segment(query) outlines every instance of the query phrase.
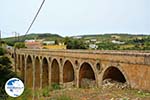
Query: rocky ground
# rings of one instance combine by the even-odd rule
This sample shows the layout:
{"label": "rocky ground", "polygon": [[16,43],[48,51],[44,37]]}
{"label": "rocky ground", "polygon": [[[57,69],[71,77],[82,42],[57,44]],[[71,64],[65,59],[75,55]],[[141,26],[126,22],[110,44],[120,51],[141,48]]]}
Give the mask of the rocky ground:
{"label": "rocky ground", "polygon": [[47,100],[150,100],[150,93],[148,93],[136,90],[126,89],[121,90],[121,89],[112,88],[106,89],[107,88],[103,89],[98,88],[86,89],[80,89],[74,88],[72,89],[66,89],[58,90],[50,92],[50,97],[47,98]]}
{"label": "rocky ground", "polygon": [[128,83],[122,83],[110,80],[111,79],[108,79],[103,81],[103,86],[100,88],[91,88],[86,87],[82,88],[68,88],[64,89],[56,90],[49,92],[49,96],[42,99],[45,100],[150,100],[150,92],[143,91],[131,89],[130,88],[127,84]]}

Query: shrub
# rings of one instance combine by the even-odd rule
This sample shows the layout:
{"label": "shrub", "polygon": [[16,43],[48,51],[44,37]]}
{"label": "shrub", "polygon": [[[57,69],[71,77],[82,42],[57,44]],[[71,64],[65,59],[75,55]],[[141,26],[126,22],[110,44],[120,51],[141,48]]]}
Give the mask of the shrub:
{"label": "shrub", "polygon": [[63,94],[64,95],[62,95],[58,97],[56,97],[56,100],[72,100],[71,97],[68,96]]}
{"label": "shrub", "polygon": [[52,89],[55,90],[61,89],[59,84],[55,83],[52,84]]}
{"label": "shrub", "polygon": [[42,91],[42,95],[45,97],[48,97],[49,96],[49,92],[52,91],[52,88],[48,86],[49,87],[45,87]]}
{"label": "shrub", "polygon": [[1,46],[0,49],[0,56],[5,54],[6,52]]}

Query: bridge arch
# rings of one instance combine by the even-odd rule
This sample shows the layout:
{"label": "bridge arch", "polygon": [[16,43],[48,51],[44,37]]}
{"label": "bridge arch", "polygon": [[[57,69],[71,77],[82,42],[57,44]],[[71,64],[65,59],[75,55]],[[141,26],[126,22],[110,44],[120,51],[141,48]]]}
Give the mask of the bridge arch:
{"label": "bridge arch", "polygon": [[[79,87],[85,87],[81,85],[84,84],[83,79],[88,79],[90,82],[96,82],[96,80],[97,78],[96,78],[96,73],[93,67],[92,64],[88,63],[88,62],[83,62],[81,65],[79,69]],[[86,86],[85,86],[86,87]]]}
{"label": "bridge arch", "polygon": [[49,80],[48,81],[49,77],[49,67],[48,60],[45,56],[42,61],[42,86],[43,88],[47,86],[48,86]]}
{"label": "bridge arch", "polygon": [[108,79],[109,79],[120,82],[125,83],[127,83],[129,86],[129,81],[125,73],[122,69],[121,67],[117,66],[110,66],[106,67],[102,73],[102,77],[101,82],[103,82],[103,80]]}
{"label": "bridge arch", "polygon": [[41,65],[40,60],[40,59],[37,55],[35,58],[35,70],[34,68],[35,72],[35,88],[40,88],[40,84],[41,80],[40,76],[41,72],[40,63]]}
{"label": "bridge arch", "polygon": [[70,82],[74,81],[75,77],[75,71],[73,65],[73,63],[71,61],[67,60],[66,60],[63,66],[63,83]]}
{"label": "bridge arch", "polygon": [[58,60],[55,58],[52,59],[51,68],[51,83],[53,84],[56,83],[54,84],[59,84],[60,78],[60,68]]}
{"label": "bridge arch", "polygon": [[26,78],[25,76],[26,81],[26,85],[30,88],[34,87],[33,86],[33,59],[29,54],[26,59]]}

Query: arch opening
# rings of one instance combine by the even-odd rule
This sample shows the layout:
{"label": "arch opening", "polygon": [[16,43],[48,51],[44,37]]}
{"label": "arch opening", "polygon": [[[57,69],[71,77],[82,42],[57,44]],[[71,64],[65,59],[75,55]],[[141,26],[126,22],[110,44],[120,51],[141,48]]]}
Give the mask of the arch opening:
{"label": "arch opening", "polygon": [[12,53],[11,57],[14,58],[14,53]]}
{"label": "arch opening", "polygon": [[74,71],[73,66],[70,61],[66,61],[63,68],[63,81],[64,83],[68,82],[72,82],[74,79]]}
{"label": "arch opening", "polygon": [[38,57],[36,57],[35,62],[35,88],[40,88],[40,70],[41,72],[40,67],[40,61]]}
{"label": "arch opening", "polygon": [[[96,82],[94,81],[96,80],[94,72],[90,64],[86,63],[83,63],[81,66],[79,73],[79,87],[87,87],[85,88],[90,87],[91,87],[95,86]],[[89,86],[90,85],[92,86]]]}
{"label": "arch opening", "polygon": [[59,84],[59,78],[60,72],[59,74],[60,70],[59,72],[60,68],[59,70],[59,65],[56,59],[55,58],[52,62],[51,69],[51,83],[54,84]]}
{"label": "arch opening", "polygon": [[33,84],[33,64],[31,56],[28,56],[27,59],[27,63],[26,61],[27,66],[26,71],[26,83],[29,88],[32,88]]}
{"label": "arch opening", "polygon": [[97,63],[96,66],[97,70],[100,71],[101,67],[100,63]]}
{"label": "arch opening", "polygon": [[110,67],[107,69],[106,70],[104,73],[103,77],[103,81],[107,79],[110,79],[118,82],[125,83],[126,81],[126,80],[123,74],[118,68],[114,67]]}
{"label": "arch opening", "polygon": [[21,67],[21,62],[20,61],[21,55],[18,55],[17,60],[17,65],[18,63],[17,67],[18,67],[17,69],[20,73]]}
{"label": "arch opening", "polygon": [[47,85],[48,87],[48,72],[49,74],[48,67],[48,62],[46,58],[44,58],[42,62],[43,62],[42,65],[43,70],[42,77],[42,88],[46,87]]}

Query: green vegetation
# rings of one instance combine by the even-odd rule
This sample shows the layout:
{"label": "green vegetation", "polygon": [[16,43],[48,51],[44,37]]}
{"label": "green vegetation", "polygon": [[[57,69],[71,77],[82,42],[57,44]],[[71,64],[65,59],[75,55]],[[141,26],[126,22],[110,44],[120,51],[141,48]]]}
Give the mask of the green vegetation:
{"label": "green vegetation", "polygon": [[61,89],[57,90],[52,87],[46,87],[41,90],[38,90],[32,91],[32,89],[25,89],[24,93],[19,97],[17,98],[12,98],[10,97],[6,100],[31,100],[34,93],[35,99],[36,100],[87,100],[88,97],[89,99],[90,100],[99,100],[99,97],[103,99],[108,98],[110,100],[130,100],[138,98],[141,100],[149,100],[150,98],[150,93],[145,91],[143,91],[132,89],[125,89],[111,88],[113,89],[107,88],[104,89],[100,88],[91,88],[87,89],[79,88],[75,88]]}
{"label": "green vegetation", "polygon": [[50,96],[49,92],[52,91],[52,88],[48,86],[49,87],[45,87],[42,91],[42,96],[46,97]]}
{"label": "green vegetation", "polygon": [[[32,90],[27,88],[26,87],[22,95],[16,98],[18,99],[15,98],[9,97],[8,96],[7,100],[30,100],[32,99]],[[29,98],[30,98],[31,99],[29,99]]]}
{"label": "green vegetation", "polygon": [[0,56],[3,56],[6,52],[3,48],[0,47]]}
{"label": "green vegetation", "polygon": [[[93,44],[97,45],[99,47],[96,49],[101,50],[150,50],[150,36],[148,35],[138,35],[122,34],[106,34],[102,35],[86,35],[82,36],[82,40],[86,40],[85,41],[89,40],[89,41],[91,42],[87,43],[87,45],[92,43]],[[96,42],[94,42],[90,41],[91,40],[93,39],[96,39]],[[119,41],[120,43],[114,43],[111,41],[117,41],[117,42]]]}
{"label": "green vegetation", "polygon": [[25,40],[36,39],[45,39],[46,41],[53,40],[55,41],[57,38],[58,40],[62,38],[62,37],[56,34],[44,33],[42,34],[31,34],[24,36],[20,36],[16,38],[17,37],[13,37],[5,38],[2,40],[5,41],[8,45],[13,46],[15,46],[13,45],[17,42],[24,42]]}
{"label": "green vegetation", "polygon": [[67,45],[67,49],[87,49],[88,48],[87,45],[85,45],[83,40],[79,39],[75,39],[67,37],[65,37],[64,40],[65,45]]}
{"label": "green vegetation", "polygon": [[25,48],[25,43],[23,42],[16,42],[14,46],[14,47],[18,49],[23,48]]}
{"label": "green vegetation", "polygon": [[60,96],[58,96],[54,99],[49,99],[52,100],[72,100],[71,97],[68,96],[64,94]]}
{"label": "green vegetation", "polygon": [[43,98],[44,97],[45,98],[50,96],[50,92],[57,90],[60,90],[61,88],[59,84],[54,83],[50,86],[48,86],[40,90],[37,90],[33,93],[35,93],[35,98]]}
{"label": "green vegetation", "polygon": [[6,53],[4,49],[0,47],[0,100],[2,100],[7,97],[5,93],[4,86],[7,80],[13,77],[17,77],[16,72],[15,74],[12,70],[11,61],[10,60],[6,55],[5,57],[5,53]]}
{"label": "green vegetation", "polygon": [[[25,40],[30,39],[42,39],[46,41],[55,41],[55,44],[64,43],[67,45],[67,49],[90,49],[107,50],[150,50],[150,36],[148,35],[139,35],[121,34],[112,34],[94,35],[88,35],[78,36],[82,38],[76,38],[75,36],[71,37],[64,37],[64,38],[56,34],[45,33],[43,34],[30,34],[25,37],[21,36],[20,35],[19,39],[15,39],[14,37],[2,39],[9,45],[12,46],[16,45],[14,44],[19,41],[22,42]],[[91,43],[92,45],[96,45],[96,47],[90,47]],[[117,41],[115,42],[117,43],[113,43],[112,41]],[[118,43],[116,42],[120,42],[121,43]],[[19,46],[18,46],[19,48],[21,47]]]}
{"label": "green vegetation", "polygon": [[49,92],[52,91],[61,89],[60,85],[55,83],[50,86],[48,86],[42,89],[42,95],[43,97],[47,97],[50,96]]}
{"label": "green vegetation", "polygon": [[51,87],[53,89],[51,90],[56,90],[61,89],[60,85],[56,83],[53,83]]}
{"label": "green vegetation", "polygon": [[101,50],[115,50],[119,48],[119,46],[110,42],[105,42],[107,43],[99,43],[98,45],[98,49]]}

